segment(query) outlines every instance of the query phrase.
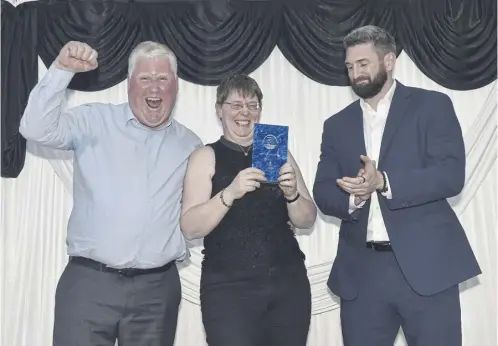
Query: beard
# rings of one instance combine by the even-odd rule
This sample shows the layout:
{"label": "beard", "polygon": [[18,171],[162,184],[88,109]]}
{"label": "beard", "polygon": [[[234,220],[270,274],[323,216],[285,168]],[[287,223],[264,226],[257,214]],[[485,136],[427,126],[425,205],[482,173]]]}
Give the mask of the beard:
{"label": "beard", "polygon": [[[351,86],[356,95],[363,99],[369,99],[377,95],[381,91],[387,80],[387,73],[385,68],[381,68],[381,70],[375,75],[373,79],[369,76],[363,76],[356,79],[356,80],[352,81]],[[366,83],[360,84],[358,83],[362,81],[366,81]]]}

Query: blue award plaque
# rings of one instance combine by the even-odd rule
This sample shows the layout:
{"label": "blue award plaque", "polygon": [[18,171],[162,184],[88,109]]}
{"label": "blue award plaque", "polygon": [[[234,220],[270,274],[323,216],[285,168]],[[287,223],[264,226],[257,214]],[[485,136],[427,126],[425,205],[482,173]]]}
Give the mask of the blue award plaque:
{"label": "blue award plaque", "polygon": [[288,126],[271,125],[256,123],[254,129],[252,160],[252,167],[260,169],[264,172],[268,183],[278,183],[279,169],[287,162],[288,142]]}

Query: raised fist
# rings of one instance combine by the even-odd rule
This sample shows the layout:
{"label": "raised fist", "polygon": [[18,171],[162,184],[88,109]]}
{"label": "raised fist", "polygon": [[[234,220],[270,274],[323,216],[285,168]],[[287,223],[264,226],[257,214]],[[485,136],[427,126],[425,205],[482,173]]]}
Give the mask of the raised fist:
{"label": "raised fist", "polygon": [[57,68],[76,73],[90,71],[96,69],[98,65],[97,59],[99,54],[95,50],[85,43],[74,41],[70,41],[62,48],[55,62]]}

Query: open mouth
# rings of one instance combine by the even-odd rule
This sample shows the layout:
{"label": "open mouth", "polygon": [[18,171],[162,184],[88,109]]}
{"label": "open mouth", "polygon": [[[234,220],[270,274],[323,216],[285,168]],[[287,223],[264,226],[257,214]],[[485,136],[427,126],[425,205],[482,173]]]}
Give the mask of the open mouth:
{"label": "open mouth", "polygon": [[153,97],[147,97],[145,100],[147,104],[151,109],[155,109],[159,108],[162,102],[162,100],[161,98]]}
{"label": "open mouth", "polygon": [[235,120],[235,122],[238,126],[243,127],[248,127],[250,125],[250,121],[248,120]]}

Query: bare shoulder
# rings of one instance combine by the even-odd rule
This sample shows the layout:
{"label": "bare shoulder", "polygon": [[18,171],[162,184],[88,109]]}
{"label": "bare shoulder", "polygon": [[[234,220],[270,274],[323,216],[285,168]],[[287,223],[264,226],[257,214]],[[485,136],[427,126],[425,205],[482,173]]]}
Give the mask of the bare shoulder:
{"label": "bare shoulder", "polygon": [[198,171],[199,175],[203,171],[209,173],[211,177],[214,175],[215,161],[215,156],[213,148],[209,145],[205,145],[194,150],[191,155],[189,161],[189,169]]}
{"label": "bare shoulder", "polygon": [[212,160],[214,161],[215,155],[214,156],[214,151],[212,147],[208,145],[204,145],[204,146],[198,148],[193,151],[191,155],[191,160],[209,161]]}

